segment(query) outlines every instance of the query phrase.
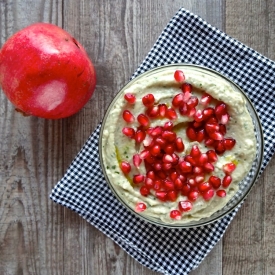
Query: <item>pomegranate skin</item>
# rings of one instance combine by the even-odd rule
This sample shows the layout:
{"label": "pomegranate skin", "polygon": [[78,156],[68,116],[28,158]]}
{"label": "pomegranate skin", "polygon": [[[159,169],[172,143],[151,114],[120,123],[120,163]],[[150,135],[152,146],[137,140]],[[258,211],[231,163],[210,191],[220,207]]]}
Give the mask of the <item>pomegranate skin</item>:
{"label": "pomegranate skin", "polygon": [[66,31],[55,25],[47,23],[36,23],[21,30],[8,39],[0,51],[0,84],[4,92],[10,101],[14,104],[16,108],[26,114],[49,119],[58,119],[67,117],[72,115],[79,111],[88,101],[91,97],[95,89],[96,81],[96,76],[94,67],[82,45],[77,41]]}

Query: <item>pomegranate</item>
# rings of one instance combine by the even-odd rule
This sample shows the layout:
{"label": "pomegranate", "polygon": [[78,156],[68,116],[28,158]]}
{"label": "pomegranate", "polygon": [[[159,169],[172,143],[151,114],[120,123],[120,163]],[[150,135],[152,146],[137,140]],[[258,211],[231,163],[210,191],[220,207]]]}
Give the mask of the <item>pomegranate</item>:
{"label": "pomegranate", "polygon": [[8,39],[0,51],[0,83],[4,92],[10,101],[23,113],[49,119],[58,119],[70,116],[79,111],[88,101],[91,97],[94,91],[96,83],[96,76],[94,67],[82,45],[66,31],[55,25],[47,23],[35,23],[21,30]]}

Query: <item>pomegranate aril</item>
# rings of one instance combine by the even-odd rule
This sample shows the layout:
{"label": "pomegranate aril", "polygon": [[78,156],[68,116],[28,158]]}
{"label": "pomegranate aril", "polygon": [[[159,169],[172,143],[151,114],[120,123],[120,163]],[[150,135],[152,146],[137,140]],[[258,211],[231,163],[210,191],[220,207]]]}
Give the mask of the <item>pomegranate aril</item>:
{"label": "pomegranate aril", "polygon": [[192,141],[195,141],[197,136],[196,133],[195,129],[190,126],[188,128],[187,126],[186,133],[187,137]]}
{"label": "pomegranate aril", "polygon": [[162,179],[166,179],[167,177],[166,173],[164,171],[160,170],[161,171],[157,171],[156,174],[158,178]]}
{"label": "pomegranate aril", "polygon": [[227,163],[223,165],[223,170],[226,174],[230,174],[236,169],[236,165],[235,164],[231,162],[232,163]]}
{"label": "pomegranate aril", "polygon": [[222,181],[222,185],[225,189],[226,188],[230,185],[232,181],[232,177],[230,175],[226,175],[223,179]]}
{"label": "pomegranate aril", "polygon": [[175,141],[175,145],[177,153],[178,152],[183,152],[185,148],[184,144],[181,137],[177,137]]}
{"label": "pomegranate aril", "polygon": [[158,107],[159,112],[159,116],[163,118],[166,116],[167,109],[167,105],[165,104],[159,104]]}
{"label": "pomegranate aril", "polygon": [[205,139],[205,142],[204,142],[207,147],[210,147],[214,145],[215,143],[215,141],[213,139],[209,138]]}
{"label": "pomegranate aril", "polygon": [[171,219],[180,220],[181,218],[181,214],[179,210],[171,210],[170,213],[170,217]]}
{"label": "pomegranate aril", "polygon": [[225,138],[223,142],[224,146],[224,147],[226,150],[230,150],[235,146],[236,142],[236,140],[232,138]]}
{"label": "pomegranate aril", "polygon": [[176,201],[177,197],[177,193],[174,191],[169,191],[167,194],[167,199],[173,202]]}
{"label": "pomegranate aril", "polygon": [[195,128],[201,128],[203,125],[203,121],[197,122],[198,121],[193,121],[192,126]]}
{"label": "pomegranate aril", "polygon": [[225,152],[224,141],[222,140],[220,141],[218,141],[215,145],[215,152],[220,155],[221,155]]}
{"label": "pomegranate aril", "polygon": [[178,70],[176,70],[174,74],[174,79],[178,82],[183,82],[185,80],[185,76],[183,72],[184,71]]}
{"label": "pomegranate aril", "polygon": [[205,177],[203,175],[199,175],[195,177],[195,181],[196,183],[200,183],[204,181]]}
{"label": "pomegranate aril", "polygon": [[196,158],[200,156],[201,154],[201,152],[198,146],[197,145],[193,145],[191,149],[190,154],[192,158]]}
{"label": "pomegranate aril", "polygon": [[157,171],[163,170],[162,169],[162,163],[158,161],[155,161],[153,164],[154,169]]}
{"label": "pomegranate aril", "polygon": [[128,110],[124,110],[122,115],[124,120],[128,123],[130,123],[134,122],[135,118],[132,113]]}
{"label": "pomegranate aril", "polygon": [[214,165],[208,162],[203,166],[205,172],[209,173],[214,171],[215,167],[213,166]]}
{"label": "pomegranate aril", "polygon": [[187,82],[183,83],[183,84],[181,88],[183,93],[187,93],[185,92],[191,93],[192,91],[192,85],[189,83],[185,83]]}
{"label": "pomegranate aril", "polygon": [[183,188],[183,184],[180,178],[176,178],[174,182],[175,189],[177,190],[181,190]]}
{"label": "pomegranate aril", "polygon": [[214,115],[215,112],[213,108],[211,107],[209,107],[207,108],[202,111],[205,119],[206,119]]}
{"label": "pomegranate aril", "polygon": [[170,163],[163,163],[162,168],[164,171],[167,171],[171,169],[172,168],[172,164]]}
{"label": "pomegranate aril", "polygon": [[219,125],[216,123],[211,123],[207,122],[205,125],[205,129],[208,134],[217,132],[218,130],[219,132]]}
{"label": "pomegranate aril", "polygon": [[154,104],[155,100],[154,95],[152,94],[149,94],[145,95],[142,99],[142,103],[143,101],[144,106],[149,107],[150,107]]}
{"label": "pomegranate aril", "polygon": [[191,191],[188,195],[189,196],[187,196],[189,200],[193,201],[197,200],[197,199],[199,196],[199,192],[195,191]]}
{"label": "pomegranate aril", "polygon": [[224,190],[217,190],[216,193],[216,195],[222,198],[226,196],[226,191]]}
{"label": "pomegranate aril", "polygon": [[133,178],[133,182],[136,184],[142,183],[144,180],[144,175],[138,174],[139,175],[134,175]]}
{"label": "pomegranate aril", "polygon": [[[184,95],[184,99],[183,97],[184,102],[186,102],[187,104],[187,102],[191,97],[192,96],[191,92],[185,92]],[[188,109],[188,104],[187,107]]]}
{"label": "pomegranate aril", "polygon": [[120,168],[125,175],[130,173],[131,169],[131,167],[130,163],[126,161],[122,161],[120,164]]}
{"label": "pomegranate aril", "polygon": [[147,208],[145,203],[140,202],[136,204],[135,209],[136,212],[142,212],[146,210],[146,208]]}
{"label": "pomegranate aril", "polygon": [[171,107],[169,108],[167,108],[166,115],[165,115],[167,118],[172,120],[177,119],[177,114],[175,110]]}
{"label": "pomegranate aril", "polygon": [[140,164],[141,164],[142,160],[139,154],[134,154],[133,157],[133,163],[135,167],[139,168]]}
{"label": "pomegranate aril", "polygon": [[197,97],[195,96],[191,96],[186,103],[187,103],[188,109],[189,109],[193,108],[197,106],[199,102]]}
{"label": "pomegranate aril", "polygon": [[156,176],[153,170],[149,170],[146,174],[146,177],[149,178],[153,179],[153,181],[156,177]]}
{"label": "pomegranate aril", "polygon": [[210,188],[211,190],[211,186],[209,182],[202,182],[198,184],[198,188],[200,192],[205,192],[209,190]]}
{"label": "pomegranate aril", "polygon": [[172,100],[172,104],[174,107],[178,107],[181,106],[184,101],[183,100],[184,96],[183,93],[178,93],[180,94],[175,95]]}
{"label": "pomegranate aril", "polygon": [[196,183],[195,178],[191,177],[193,178],[188,178],[187,182],[190,187],[194,188],[196,185]]}
{"label": "pomegranate aril", "polygon": [[145,186],[142,186],[140,189],[140,194],[143,196],[148,196],[150,194],[150,190]]}
{"label": "pomegranate aril", "polygon": [[155,180],[154,183],[153,189],[156,191],[160,190],[162,185],[161,180]]}
{"label": "pomegranate aril", "polygon": [[156,156],[158,156],[159,155],[161,151],[161,147],[157,144],[155,145],[151,148],[150,149],[149,151],[151,155]]}
{"label": "pomegranate aril", "polygon": [[203,166],[207,164],[209,160],[208,161],[208,157],[206,153],[202,153],[199,157],[197,163],[199,164],[197,165]]}
{"label": "pomegranate aril", "polygon": [[148,150],[144,149],[146,150],[141,151],[139,155],[141,159],[147,159],[145,158],[149,157],[150,153],[149,150]]}
{"label": "pomegranate aril", "polygon": [[211,197],[212,199],[215,193],[213,189],[210,189],[208,190],[202,194],[203,198],[207,201],[211,199]]}
{"label": "pomegranate aril", "polygon": [[154,118],[155,118],[159,116],[159,106],[150,106],[152,107],[148,107],[148,110],[147,108],[146,113],[149,117]]}
{"label": "pomegranate aril", "polygon": [[209,150],[206,152],[208,159],[208,161],[211,163],[216,162],[218,158],[216,152],[213,150]]}
{"label": "pomegranate aril", "polygon": [[156,137],[162,134],[163,132],[162,127],[158,126],[155,127],[151,130],[149,134],[153,137]]}
{"label": "pomegranate aril", "polygon": [[191,190],[191,189],[190,185],[186,184],[183,184],[182,190],[181,194],[182,192],[182,195],[187,196]]}
{"label": "pomegranate aril", "polygon": [[163,149],[165,153],[172,155],[174,153],[175,149],[175,148],[174,144],[167,144]]}
{"label": "pomegranate aril", "polygon": [[171,131],[173,128],[173,122],[171,121],[169,121],[165,123],[163,127],[163,130]]}
{"label": "pomegranate aril", "polygon": [[135,136],[135,130],[133,128],[129,127],[125,127],[122,129],[122,133],[128,137],[130,138],[134,138]]}
{"label": "pomegranate aril", "polygon": [[153,188],[154,184],[154,181],[150,178],[146,177],[145,182],[145,186],[149,189]]}
{"label": "pomegranate aril", "polygon": [[146,115],[142,114],[139,114],[137,117],[137,119],[141,126],[148,127],[150,123],[149,119]]}
{"label": "pomegranate aril", "polygon": [[187,116],[192,117],[194,116],[196,112],[196,108],[195,107],[191,107],[193,108],[188,109]]}
{"label": "pomegranate aril", "polygon": [[202,167],[196,166],[193,167],[193,173],[196,175],[204,173],[203,172],[203,171]]}
{"label": "pomegranate aril", "polygon": [[211,176],[210,176],[208,180],[210,184],[211,184],[213,188],[218,189],[221,185],[221,179],[218,177],[213,175]]}
{"label": "pomegranate aril", "polygon": [[201,103],[206,106],[207,105],[209,105],[212,99],[212,96],[206,93],[204,93],[201,98]]}
{"label": "pomegranate aril", "polygon": [[191,163],[191,165],[195,166],[196,164],[196,162],[191,155],[186,155],[184,158],[184,160],[190,163]]}
{"label": "pomegranate aril", "polygon": [[166,163],[172,163],[173,161],[173,157],[172,156],[168,154],[164,154],[163,158],[162,159],[163,162]]}
{"label": "pomegranate aril", "polygon": [[165,179],[163,183],[163,186],[166,191],[171,191],[175,189],[175,187],[173,181],[169,180],[170,179]]}
{"label": "pomegranate aril", "polygon": [[179,111],[182,116],[183,114],[183,116],[188,114],[189,110],[187,105],[184,101],[180,107],[179,106]]}
{"label": "pomegranate aril", "polygon": [[223,124],[219,124],[219,132],[223,135],[227,134],[226,133],[226,126]]}
{"label": "pomegranate aril", "polygon": [[177,165],[179,160],[179,156],[177,154],[173,153],[172,152],[173,164],[176,165]]}
{"label": "pomegranate aril", "polygon": [[201,142],[205,139],[205,131],[206,130],[202,129],[198,131],[197,130],[196,137],[196,141]]}
{"label": "pomegranate aril", "polygon": [[135,139],[137,143],[140,143],[145,139],[146,135],[145,131],[141,130],[137,130],[135,134]]}
{"label": "pomegranate aril", "polygon": [[192,203],[189,201],[180,201],[178,205],[180,211],[182,212],[186,212],[191,210],[192,208]]}
{"label": "pomegranate aril", "polygon": [[180,170],[184,173],[188,173],[192,172],[193,167],[192,166],[190,162],[185,161],[181,161],[180,163],[179,161],[179,166]]}
{"label": "pomegranate aril", "polygon": [[175,181],[178,177],[178,173],[176,171],[172,171],[169,175],[169,178],[173,181]]}
{"label": "pomegranate aril", "polygon": [[228,113],[226,113],[222,115],[220,119],[220,123],[224,125],[228,123],[229,119],[230,118]]}
{"label": "pomegranate aril", "polygon": [[225,104],[222,102],[218,104],[217,104],[215,108],[215,114],[218,119],[220,119],[222,115],[223,115],[227,112],[227,108]]}
{"label": "pomegranate aril", "polygon": [[214,140],[219,140],[219,141],[224,139],[224,136],[219,132],[210,132],[212,133],[208,133],[210,138]]}
{"label": "pomegranate aril", "polygon": [[165,191],[157,191],[155,192],[156,198],[157,198],[162,201],[166,201],[167,199],[167,192]]}
{"label": "pomegranate aril", "polygon": [[136,98],[134,94],[128,93],[127,92],[124,96],[124,98],[128,103],[133,104],[136,102]]}
{"label": "pomegranate aril", "polygon": [[175,141],[176,137],[177,137],[175,132],[166,130],[162,132],[162,137],[166,140],[167,140],[171,142]]}
{"label": "pomegranate aril", "polygon": [[197,122],[202,122],[204,120],[204,116],[201,110],[197,110],[194,116],[194,120]]}

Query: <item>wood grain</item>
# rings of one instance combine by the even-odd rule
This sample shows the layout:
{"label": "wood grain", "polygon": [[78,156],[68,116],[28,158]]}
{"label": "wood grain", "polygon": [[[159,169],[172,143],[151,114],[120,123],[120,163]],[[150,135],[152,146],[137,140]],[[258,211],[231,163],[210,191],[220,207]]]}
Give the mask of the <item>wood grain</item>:
{"label": "wood grain", "polygon": [[[209,0],[175,0],[171,1],[137,0],[110,1],[106,0],[68,0],[64,1],[52,0],[0,0],[0,42],[1,47],[6,39],[16,31],[34,22],[41,21],[57,24],[73,34],[84,46],[95,65],[97,76],[97,88],[92,98],[78,114],[66,119],[55,121],[23,116],[15,111],[2,92],[0,94],[0,275],[55,274],[83,274],[96,275],[107,274],[118,275],[125,274],[148,275],[159,274],[142,266],[102,233],[71,211],[53,203],[49,198],[50,191],[62,176],[71,162],[86,140],[103,117],[108,105],[116,93],[128,80],[145,57],[168,22],[181,6],[201,16],[210,23],[271,58],[275,60],[275,31],[275,8],[274,1],[268,0],[257,1]],[[191,272],[192,275],[210,274],[214,275],[245,274],[274,275],[275,266],[274,205],[275,157],[270,164],[222,239],[197,269]]]}

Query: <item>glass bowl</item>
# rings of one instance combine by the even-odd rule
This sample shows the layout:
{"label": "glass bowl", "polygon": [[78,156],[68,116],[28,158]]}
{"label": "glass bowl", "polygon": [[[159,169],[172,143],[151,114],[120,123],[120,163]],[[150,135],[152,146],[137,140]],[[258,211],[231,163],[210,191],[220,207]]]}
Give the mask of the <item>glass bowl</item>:
{"label": "glass bowl", "polygon": [[[252,103],[245,93],[236,84],[226,77],[219,73],[211,69],[197,65],[187,64],[172,64],[155,68],[140,75],[132,80],[122,88],[113,100],[107,110],[102,123],[99,142],[100,161],[103,173],[109,186],[116,197],[123,205],[138,217],[150,223],[161,226],[172,228],[189,228],[208,224],[221,218],[236,208],[246,197],[259,176],[263,158],[264,143],[262,130],[260,120]],[[131,140],[130,152],[127,161],[132,162],[132,157],[137,151],[141,150],[133,138],[130,138],[121,133],[123,128],[129,126],[122,118],[122,112],[127,109],[131,108],[132,105],[124,99],[125,93],[131,91],[131,88],[143,89],[142,84],[145,83],[148,87],[152,86],[150,80],[155,79],[160,87],[164,88],[164,97],[171,93],[170,89],[181,89],[182,83],[174,80],[174,73],[177,69],[188,73],[193,76],[194,80],[193,86],[200,92],[204,93],[204,83],[196,82],[196,76],[200,75],[202,82],[206,81],[211,90],[215,84],[222,83],[228,85],[237,93],[236,98],[241,97],[245,102],[246,108],[252,121],[251,133],[255,138],[255,154],[250,163],[242,178],[235,184],[238,188],[226,203],[220,208],[214,211],[211,215],[199,218],[189,219],[188,216],[192,217],[184,211],[184,218],[180,220],[176,218],[170,219],[170,214],[173,209],[177,210],[178,200],[175,203],[170,201],[164,202],[149,194],[149,202],[146,202],[147,198],[143,196],[135,198],[135,194],[128,193],[128,187],[137,190],[140,188],[138,184],[134,184],[132,178],[122,172],[120,166],[122,158],[119,152],[115,146],[108,146],[113,143],[119,144],[125,149],[127,138]],[[160,219],[158,213],[151,216],[142,211],[143,205],[138,202],[144,202],[146,206],[154,209],[154,202],[160,203],[161,213],[167,208],[166,218]],[[185,148],[185,152],[178,155],[181,157],[188,154],[188,140],[184,140]],[[170,79],[163,78],[162,74],[166,75],[171,74]],[[118,130],[118,136],[113,136],[111,133]],[[187,127],[189,122],[182,122],[183,127]],[[152,118],[151,127],[156,127]],[[137,130],[137,125],[130,128]],[[222,102],[219,97],[217,102]],[[175,191],[181,194],[180,190]],[[206,150],[214,149],[210,147]],[[140,95],[137,92],[136,97]],[[221,95],[222,99],[226,98]],[[187,197],[185,200],[190,201]],[[191,144],[196,144],[196,141]],[[195,205],[195,202],[190,202]]]}

